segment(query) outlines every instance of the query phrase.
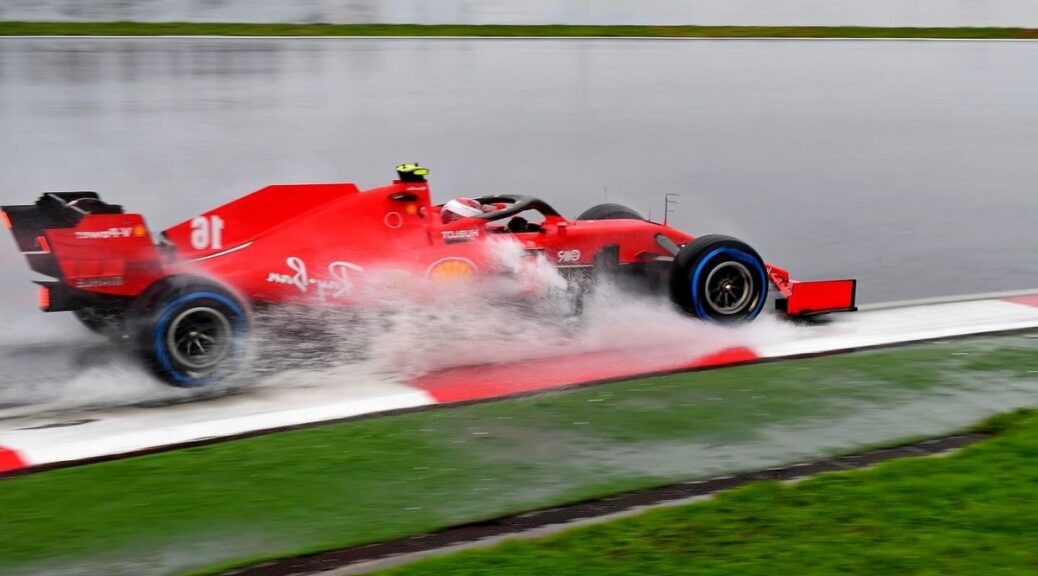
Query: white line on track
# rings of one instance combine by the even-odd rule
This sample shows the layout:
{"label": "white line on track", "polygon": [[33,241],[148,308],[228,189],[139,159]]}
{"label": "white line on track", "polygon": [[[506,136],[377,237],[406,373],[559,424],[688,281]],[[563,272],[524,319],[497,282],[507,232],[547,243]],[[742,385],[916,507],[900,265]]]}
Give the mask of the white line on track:
{"label": "white line on track", "polygon": [[858,307],[862,311],[920,306],[932,304],[957,303],[981,300],[1000,300],[1018,297],[1030,296],[1038,294],[1038,288],[1031,289],[980,293],[965,295],[957,295],[887,302],[863,305]]}
{"label": "white line on track", "polygon": [[828,325],[817,326],[802,333],[802,337],[792,340],[756,345],[755,350],[761,357],[770,358],[812,354],[898,344],[916,341],[1027,329],[1038,327],[1038,308],[999,299],[987,299],[880,307],[864,310]]}
{"label": "white line on track", "polygon": [[435,403],[427,393],[404,385],[373,381],[369,385],[344,388],[331,386],[263,388],[247,394],[161,407],[124,407],[94,411],[71,412],[43,417],[14,418],[0,422],[0,447],[15,451],[29,465],[75,461],[152,449],[172,444],[181,444],[237,435],[268,429],[275,429],[343,419],[368,414],[425,406]]}

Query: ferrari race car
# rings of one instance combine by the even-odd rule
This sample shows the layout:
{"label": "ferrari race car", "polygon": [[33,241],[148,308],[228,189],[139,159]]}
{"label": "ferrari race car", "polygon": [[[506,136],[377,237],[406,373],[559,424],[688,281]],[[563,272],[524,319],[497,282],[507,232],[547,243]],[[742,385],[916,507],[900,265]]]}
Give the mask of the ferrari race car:
{"label": "ferrari race car", "polygon": [[39,283],[39,305],[45,311],[71,311],[86,327],[128,342],[160,379],[177,386],[199,386],[227,375],[241,362],[244,337],[256,310],[272,305],[367,306],[388,290],[400,291],[427,283],[492,273],[487,246],[502,238],[520,244],[523,258],[547,259],[565,277],[595,278],[607,273],[634,279],[668,295],[679,308],[695,317],[714,322],[750,321],[763,310],[770,285],[778,290],[777,307],[784,315],[799,316],[855,309],[855,280],[795,282],[784,269],[765,263],[754,249],[733,237],[714,235],[694,236],[663,224],[648,221],[629,208],[615,204],[593,206],[575,219],[566,219],[540,198],[503,194],[476,198],[485,211],[445,223],[442,205],[432,205],[426,168],[411,164],[398,166],[398,177],[392,184],[361,191],[352,183],[269,186],[165,230],[154,240],[142,217],[104,201],[94,192],[46,192],[32,205],[2,206],[2,218],[34,271],[53,278]]}

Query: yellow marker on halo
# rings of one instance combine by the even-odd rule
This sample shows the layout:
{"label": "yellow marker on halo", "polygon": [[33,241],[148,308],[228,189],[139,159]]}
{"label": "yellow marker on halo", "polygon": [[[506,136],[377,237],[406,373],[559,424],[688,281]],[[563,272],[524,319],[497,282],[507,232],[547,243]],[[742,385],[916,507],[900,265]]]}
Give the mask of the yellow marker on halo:
{"label": "yellow marker on halo", "polygon": [[421,166],[417,164],[402,164],[397,166],[396,171],[403,173],[412,173],[416,175],[428,175],[429,169]]}

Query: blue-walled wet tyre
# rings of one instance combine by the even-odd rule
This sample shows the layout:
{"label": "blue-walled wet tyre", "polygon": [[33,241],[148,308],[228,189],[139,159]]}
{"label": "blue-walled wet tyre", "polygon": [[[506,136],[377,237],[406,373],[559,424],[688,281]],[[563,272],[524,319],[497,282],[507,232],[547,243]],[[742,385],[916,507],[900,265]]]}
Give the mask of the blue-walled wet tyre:
{"label": "blue-walled wet tyre", "polygon": [[140,354],[156,376],[167,383],[179,387],[199,387],[221,380],[236,372],[243,360],[246,334],[248,330],[248,314],[245,306],[227,290],[208,282],[179,279],[165,282],[153,290],[137,330]]}
{"label": "blue-walled wet tyre", "polygon": [[723,323],[751,321],[759,315],[767,298],[768,278],[764,262],[754,249],[738,239],[721,235],[706,235],[697,238],[680,249],[673,263],[670,287],[672,300],[688,313],[700,319]]}

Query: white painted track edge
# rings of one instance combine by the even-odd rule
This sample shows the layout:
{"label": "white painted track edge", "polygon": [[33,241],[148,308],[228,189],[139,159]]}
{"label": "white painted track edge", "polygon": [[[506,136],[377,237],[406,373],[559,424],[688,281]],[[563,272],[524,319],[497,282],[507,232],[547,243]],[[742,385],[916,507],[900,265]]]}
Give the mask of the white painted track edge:
{"label": "white painted track edge", "polygon": [[954,295],[938,297],[893,301],[858,306],[860,311],[867,311],[922,306],[937,304],[945,304],[967,302],[982,300],[1002,300],[1011,298],[1038,295],[1038,288],[1030,288],[1030,289],[990,292],[965,295]]}

